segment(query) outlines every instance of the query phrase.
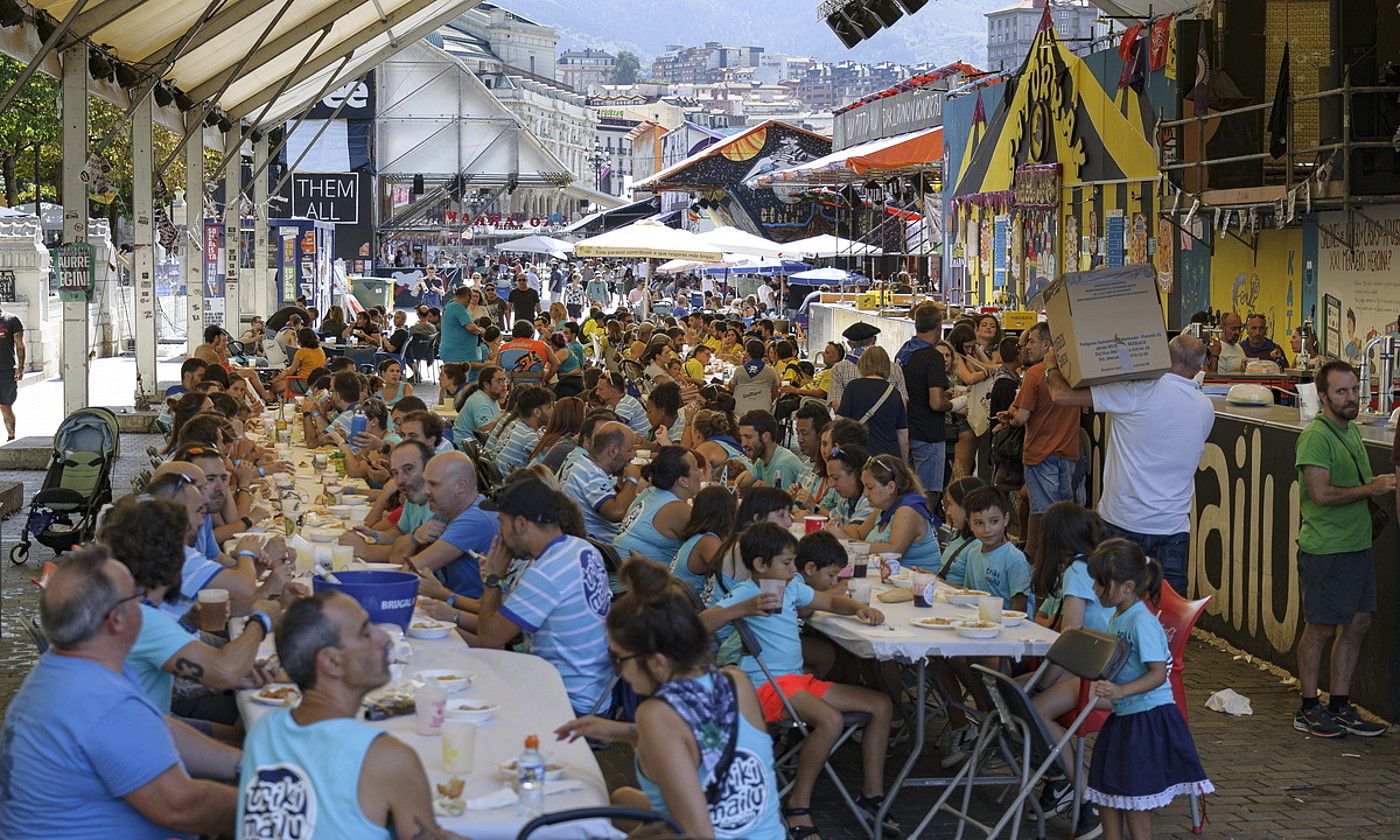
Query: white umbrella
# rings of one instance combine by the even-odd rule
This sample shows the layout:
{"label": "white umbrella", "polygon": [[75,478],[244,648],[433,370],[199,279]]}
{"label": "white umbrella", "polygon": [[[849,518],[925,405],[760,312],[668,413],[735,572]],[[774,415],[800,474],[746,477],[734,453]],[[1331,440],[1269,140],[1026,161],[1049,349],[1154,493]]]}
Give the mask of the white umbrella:
{"label": "white umbrella", "polygon": [[731,226],[721,226],[697,235],[699,238],[727,253],[761,257],[777,258],[786,253],[792,253],[785,244],[775,242]]}
{"label": "white umbrella", "polygon": [[788,243],[784,246],[788,255],[797,254],[814,257],[861,256],[877,256],[883,254],[882,250],[874,246],[828,234],[824,234]]}
{"label": "white umbrella", "polygon": [[704,242],[697,235],[648,220],[644,220],[574,243],[573,254],[578,257],[603,257],[669,260],[678,259],[706,262],[719,262],[723,260],[723,251]]}
{"label": "white umbrella", "polygon": [[829,267],[822,267],[789,275],[791,280],[809,280],[823,282],[844,282],[860,276],[839,268]]}
{"label": "white umbrella", "polygon": [[506,241],[495,246],[498,251],[556,254],[572,252],[573,244],[566,241],[543,235],[530,235],[518,239]]}

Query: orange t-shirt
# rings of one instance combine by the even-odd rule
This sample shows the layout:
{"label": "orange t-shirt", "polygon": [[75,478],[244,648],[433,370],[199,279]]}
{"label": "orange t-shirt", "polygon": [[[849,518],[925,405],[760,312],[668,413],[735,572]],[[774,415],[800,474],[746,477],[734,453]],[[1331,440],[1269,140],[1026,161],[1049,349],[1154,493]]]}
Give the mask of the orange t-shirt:
{"label": "orange t-shirt", "polygon": [[290,376],[304,377],[309,376],[310,372],[327,364],[327,355],[321,347],[310,348],[300,347],[295,353],[288,371]]}
{"label": "orange t-shirt", "polygon": [[1045,379],[1046,369],[1043,362],[1026,369],[1012,408],[1030,410],[1023,447],[1023,463],[1029,466],[1039,464],[1052,454],[1067,460],[1078,460],[1080,455],[1079,434],[1082,413],[1079,407],[1057,405],[1052,401]]}

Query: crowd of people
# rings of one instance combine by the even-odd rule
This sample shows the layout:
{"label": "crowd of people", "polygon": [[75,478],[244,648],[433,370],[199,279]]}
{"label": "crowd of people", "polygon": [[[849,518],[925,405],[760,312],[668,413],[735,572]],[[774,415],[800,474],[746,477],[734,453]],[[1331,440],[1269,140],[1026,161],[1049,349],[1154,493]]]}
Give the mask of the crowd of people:
{"label": "crowd of people", "polygon": [[[172,387],[166,459],[142,492],[119,499],[105,515],[96,543],[69,556],[42,595],[41,618],[51,645],[6,713],[0,827],[5,837],[259,833],[276,814],[277,768],[299,767],[318,800],[316,836],[439,836],[421,763],[403,743],[352,718],[365,694],[388,681],[388,641],[353,600],[326,592],[311,598],[294,576],[286,542],[242,536],[272,516],[257,489],[286,465],[279,450],[243,435],[269,402],[293,401],[308,446],[336,446],[374,501],[368,518],[343,538],[360,559],[401,563],[420,571],[420,609],[455,626],[471,647],[513,648],[544,659],[560,673],[575,719],[557,722],[559,737],[632,744],[637,754],[637,786],[616,791],[614,801],[667,812],[691,837],[814,838],[813,787],[849,713],[864,713],[859,807],[873,818],[887,793],[882,771],[890,743],[909,737],[906,678],[895,665],[861,662],[803,625],[815,609],[882,624],[881,610],[850,598],[840,575],[852,540],[963,587],[986,591],[1058,631],[1084,626],[1127,638],[1133,666],[1092,691],[1124,723],[1101,734],[1087,778],[1087,805],[1078,836],[1123,837],[1121,814],[1137,832],[1174,795],[1210,789],[1165,681],[1170,661],[1161,627],[1143,605],[1166,583],[1183,591],[1192,476],[1214,414],[1193,378],[1207,362],[1207,346],[1189,334],[1171,341],[1172,371],[1155,380],[1072,389],[1058,371],[1045,323],[1008,337],[993,314],[959,316],[947,330],[942,305],[923,302],[910,313],[916,334],[891,354],[867,322],[846,329],[843,341],[812,348],[775,296],[692,310],[679,295],[668,314],[650,314],[606,286],[617,276],[602,264],[515,272],[508,297],[475,274],[437,311],[424,303],[411,327],[406,312],[281,311],[255,325],[240,344],[265,348],[293,334],[296,348],[273,380],[229,363],[228,335],[212,330]],[[302,704],[244,731],[229,691],[264,684],[278,668],[303,691]],[[788,703],[810,727],[790,790],[780,803],[766,726],[788,716]],[[1083,410],[1112,414],[1100,503],[1086,509]],[[200,590],[225,589],[248,628],[223,645],[195,631]],[[430,337],[447,421],[404,377],[409,335]],[[939,741],[945,768],[968,759],[977,726],[957,711]],[[1048,723],[1078,702],[1079,681],[1064,674],[1035,699]],[[334,349],[345,342],[370,342],[382,356],[369,373]],[[1071,807],[1074,769],[1041,796],[1048,815]],[[741,621],[759,640],[770,681],[734,629]],[[825,516],[823,529],[795,537],[794,517]],[[278,663],[256,659],[258,643],[275,630]],[[950,663],[953,686],[970,684],[967,663]],[[1142,755],[1156,756],[1161,773],[1137,773]],[[83,697],[72,716],[47,712]]]}

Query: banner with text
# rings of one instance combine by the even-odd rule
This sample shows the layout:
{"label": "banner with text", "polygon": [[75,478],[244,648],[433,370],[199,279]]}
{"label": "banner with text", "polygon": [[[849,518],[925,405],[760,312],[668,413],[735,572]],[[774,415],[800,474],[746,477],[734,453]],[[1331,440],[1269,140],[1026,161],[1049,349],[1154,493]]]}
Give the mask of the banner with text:
{"label": "banner with text", "polygon": [[1389,206],[1366,207],[1367,219],[1358,214],[1349,219],[1345,212],[1320,213],[1318,217],[1319,235],[1318,295],[1332,295],[1340,301],[1342,358],[1359,363],[1362,348],[1369,339],[1383,334],[1400,335],[1400,267],[1396,264],[1400,253],[1400,208]]}

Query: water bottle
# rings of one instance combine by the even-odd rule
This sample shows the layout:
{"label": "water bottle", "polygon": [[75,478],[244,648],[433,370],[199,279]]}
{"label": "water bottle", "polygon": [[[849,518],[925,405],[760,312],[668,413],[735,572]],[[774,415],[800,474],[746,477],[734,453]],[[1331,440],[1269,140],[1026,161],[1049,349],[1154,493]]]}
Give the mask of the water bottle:
{"label": "water bottle", "polygon": [[539,740],[536,734],[527,735],[524,743],[525,749],[517,760],[518,803],[521,813],[532,818],[544,812],[545,761],[539,749]]}
{"label": "water bottle", "polygon": [[357,436],[365,432],[367,428],[367,417],[362,411],[356,410],[351,419],[350,430],[350,445],[353,452],[358,453],[361,449],[355,442]]}

